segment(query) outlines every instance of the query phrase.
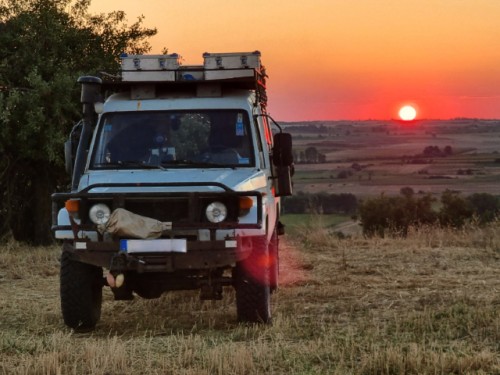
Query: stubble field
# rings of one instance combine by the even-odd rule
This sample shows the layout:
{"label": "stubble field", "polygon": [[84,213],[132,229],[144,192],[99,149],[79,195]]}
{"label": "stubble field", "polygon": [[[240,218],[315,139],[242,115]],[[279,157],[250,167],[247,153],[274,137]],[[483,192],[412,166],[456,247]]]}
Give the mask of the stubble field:
{"label": "stubble field", "polygon": [[221,302],[200,302],[196,293],[182,292],[167,294],[157,300],[136,299],[131,302],[112,302],[111,293],[106,290],[101,320],[94,333],[78,334],[64,327],[60,314],[58,295],[58,247],[31,248],[13,243],[0,245],[0,374],[375,374],[500,374],[500,281],[498,277],[500,262],[500,238],[498,222],[487,228],[469,228],[460,233],[428,228],[410,234],[407,239],[367,239],[356,237],[341,240],[330,234],[319,217],[305,225],[296,227],[293,235],[282,241],[281,266],[281,287],[273,297],[274,323],[270,326],[239,325],[235,320],[234,294],[229,288]]}

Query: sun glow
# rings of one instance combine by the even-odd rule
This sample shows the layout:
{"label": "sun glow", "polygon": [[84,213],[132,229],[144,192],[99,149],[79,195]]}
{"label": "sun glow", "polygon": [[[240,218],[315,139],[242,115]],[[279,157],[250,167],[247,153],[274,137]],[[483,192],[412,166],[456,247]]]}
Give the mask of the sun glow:
{"label": "sun glow", "polygon": [[399,111],[399,115],[402,120],[405,121],[411,121],[415,119],[417,114],[417,113],[416,109],[412,106],[408,105],[404,105],[406,106],[401,107]]}

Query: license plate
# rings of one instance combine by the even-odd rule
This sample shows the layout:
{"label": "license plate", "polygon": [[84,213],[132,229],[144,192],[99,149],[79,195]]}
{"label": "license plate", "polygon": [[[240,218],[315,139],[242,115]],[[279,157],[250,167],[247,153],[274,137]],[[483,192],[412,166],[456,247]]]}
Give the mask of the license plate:
{"label": "license plate", "polygon": [[186,239],[155,239],[153,240],[120,240],[120,251],[128,253],[161,253],[170,252],[187,253],[187,243]]}

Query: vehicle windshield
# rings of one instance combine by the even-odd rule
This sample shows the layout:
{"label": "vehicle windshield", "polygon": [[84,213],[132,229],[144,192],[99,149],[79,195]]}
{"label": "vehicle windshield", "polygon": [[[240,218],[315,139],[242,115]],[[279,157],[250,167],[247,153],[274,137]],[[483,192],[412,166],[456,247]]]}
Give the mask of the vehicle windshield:
{"label": "vehicle windshield", "polygon": [[139,112],[117,112],[104,114],[101,119],[92,158],[91,167],[95,169],[142,169],[180,167],[248,167],[254,165],[253,149],[248,116],[244,110],[222,110],[210,111],[169,111]]}

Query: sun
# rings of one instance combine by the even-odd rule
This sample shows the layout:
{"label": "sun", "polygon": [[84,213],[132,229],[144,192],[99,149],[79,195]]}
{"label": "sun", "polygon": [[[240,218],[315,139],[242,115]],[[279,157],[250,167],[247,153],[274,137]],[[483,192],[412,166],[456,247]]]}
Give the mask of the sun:
{"label": "sun", "polygon": [[404,105],[406,106],[401,107],[399,111],[399,115],[402,120],[405,121],[411,121],[415,119],[417,114],[417,112],[415,108],[413,106],[409,105]]}

